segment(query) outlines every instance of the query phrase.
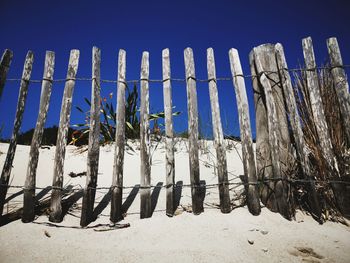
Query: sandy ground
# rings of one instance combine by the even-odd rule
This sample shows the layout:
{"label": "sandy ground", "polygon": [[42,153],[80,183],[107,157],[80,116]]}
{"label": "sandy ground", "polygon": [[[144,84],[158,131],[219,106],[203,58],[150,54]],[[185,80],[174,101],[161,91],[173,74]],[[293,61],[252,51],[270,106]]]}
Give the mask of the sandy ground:
{"label": "sandy ground", "polygon": [[[139,220],[139,209],[140,203],[137,185],[140,181],[139,150],[134,142],[135,152],[129,151],[125,156],[124,185],[132,187],[124,191],[125,206],[128,210],[125,218],[120,224],[129,223],[131,227],[100,232],[103,228],[94,226],[109,223],[110,206],[108,202],[107,190],[98,190],[95,207],[98,218],[90,224],[88,229],[79,229],[79,222],[81,199],[78,191],[75,195],[77,202],[71,206],[60,227],[47,225],[48,219],[45,214],[37,217],[34,223],[24,224],[19,220],[10,220],[0,228],[0,262],[171,262],[350,262],[350,228],[343,225],[330,222],[320,225],[309,216],[298,211],[295,221],[289,221],[263,207],[261,216],[251,216],[246,207],[236,208],[229,214],[222,214],[216,206],[219,201],[217,188],[207,189],[205,193],[205,212],[197,216],[189,212],[191,201],[189,188],[184,187],[177,190],[177,198],[180,205],[174,217],[170,218],[165,215],[165,188],[156,188],[152,193],[154,210],[152,218]],[[77,189],[85,184],[85,177],[69,178],[68,173],[86,171],[86,153],[77,154],[75,146],[68,146],[65,165],[65,185]],[[218,183],[214,168],[215,154],[211,142],[202,141],[200,160],[201,178],[208,184]],[[55,146],[48,149],[41,149],[37,174],[37,187],[46,187],[52,184],[53,164]],[[114,146],[101,147],[98,183],[98,187],[109,187],[112,180]],[[24,185],[29,151],[29,146],[18,146],[11,177],[11,185]],[[184,141],[176,143],[176,182],[190,183],[187,146]],[[165,184],[165,152],[163,144],[159,144],[157,148],[152,150],[152,185]],[[227,152],[229,178],[231,182],[239,182],[238,176],[244,172],[239,155],[240,144],[230,146]],[[20,194],[21,189],[10,188],[4,210],[4,214],[19,210],[24,196]],[[0,169],[2,169],[8,145],[0,143]],[[231,198],[235,199],[243,189],[232,186]],[[49,196],[46,190],[36,190],[43,200]],[[234,205],[239,205],[237,200]]]}

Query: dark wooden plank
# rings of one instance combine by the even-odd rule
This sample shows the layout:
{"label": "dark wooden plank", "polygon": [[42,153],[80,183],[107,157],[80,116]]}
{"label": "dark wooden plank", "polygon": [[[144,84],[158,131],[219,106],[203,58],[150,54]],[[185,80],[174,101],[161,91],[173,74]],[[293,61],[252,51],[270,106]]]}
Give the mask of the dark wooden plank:
{"label": "dark wooden plank", "polygon": [[62,196],[63,179],[64,163],[67,140],[68,130],[70,122],[70,118],[73,95],[74,88],[75,84],[75,78],[77,73],[79,61],[79,57],[80,53],[79,50],[71,50],[65,86],[62,100],[58,133],[57,138],[55,155],[52,190],[51,194],[50,213],[49,220],[52,222],[61,222],[63,218],[62,217],[62,204],[61,206]]}
{"label": "dark wooden plank", "polygon": [[310,180],[310,196],[312,203],[312,209],[314,212],[316,217],[320,219],[321,217],[321,210],[315,187],[315,183],[312,176],[310,164],[308,156],[308,150],[305,142],[299,114],[293,89],[290,74],[289,76],[288,68],[284,53],[283,46],[279,43],[275,45],[276,53],[276,58],[282,86],[289,115],[289,119],[291,126],[295,143],[297,155],[300,165],[305,177]]}
{"label": "dark wooden plank", "polygon": [[170,56],[169,49],[164,49],[162,52],[162,61],[163,83],[163,96],[164,102],[165,124],[165,137],[166,159],[166,214],[172,217],[176,209],[175,204],[175,193],[174,189],[175,181],[175,169],[174,146],[174,141],[173,139],[174,135],[173,131],[172,108],[172,98],[171,83]]}
{"label": "dark wooden plank", "polygon": [[209,83],[209,91],[211,108],[212,116],[212,120],[214,140],[214,146],[216,150],[217,167],[218,175],[219,190],[220,202],[220,208],[222,213],[229,213],[231,209],[228,180],[227,165],[224,137],[222,126],[220,113],[220,109],[217,86],[216,75],[214,52],[212,48],[207,48],[207,67]]}
{"label": "dark wooden plank", "polygon": [[34,57],[32,51],[29,51],[26,56],[19,92],[16,113],[14,122],[14,126],[11,139],[9,145],[4,165],[2,170],[0,182],[0,219],[3,211],[4,202],[6,197],[7,192],[7,188],[10,178],[13,161],[15,154],[17,143],[17,139],[22,122],[23,115],[25,107],[28,90],[29,82],[31,76],[33,61]]}
{"label": "dark wooden plank", "polygon": [[271,152],[272,168],[274,176],[275,182],[274,191],[275,189],[275,199],[277,207],[278,212],[288,219],[290,219],[291,215],[289,211],[289,206],[287,202],[287,198],[285,186],[287,183],[282,180],[286,179],[286,175],[281,168],[280,161],[281,154],[280,147],[280,139],[278,134],[279,126],[281,125],[277,116],[277,111],[275,101],[274,102],[273,90],[269,80],[266,75],[264,68],[260,59],[263,55],[263,49],[254,48],[255,63],[257,71],[259,74],[259,78],[260,82],[263,87],[265,92],[265,96],[267,112],[267,116],[269,136],[269,143],[271,148]]}
{"label": "dark wooden plank", "polygon": [[318,81],[318,77],[316,69],[316,65],[312,42],[311,36],[303,39],[302,42],[304,56],[306,68],[307,84],[308,89],[310,96],[311,107],[320,145],[321,145],[322,152],[325,159],[332,168],[337,168],[337,162],[334,154],[328,127],[326,120]]}
{"label": "dark wooden plank", "polygon": [[44,127],[45,124],[51,96],[53,76],[54,72],[55,53],[51,51],[47,51],[45,59],[45,65],[42,84],[39,111],[37,119],[36,125],[32,139],[29,156],[29,160],[27,170],[24,193],[24,209],[22,221],[25,222],[31,222],[34,218],[34,210],[35,202],[36,173],[39,156],[39,150],[41,145]]}
{"label": "dark wooden plank", "polygon": [[191,48],[186,48],[184,51],[185,68],[186,72],[187,96],[188,118],[189,147],[189,154],[190,172],[191,186],[192,206],[192,210],[195,215],[197,215],[204,211],[203,205],[203,201],[201,198],[200,171],[199,167],[198,138],[198,112],[195,69],[194,63],[193,52]]}
{"label": "dark wooden plank", "polygon": [[10,50],[6,48],[2,55],[0,62],[0,100],[2,96],[2,95],[6,80],[7,74],[9,70],[12,60],[13,56],[13,52]]}
{"label": "dark wooden plank", "polygon": [[342,67],[343,65],[342,58],[337,40],[335,37],[327,39],[327,43],[328,51],[332,68],[331,73],[333,77],[335,84],[335,88],[339,103],[341,112],[341,116],[344,123],[343,127],[344,127],[347,139],[348,146],[350,146],[350,101],[349,86],[344,68]]}
{"label": "dark wooden plank", "polygon": [[247,198],[248,208],[250,212],[254,215],[259,215],[261,211],[257,185],[257,180],[255,162],[253,145],[248,101],[243,73],[238,52],[236,49],[230,49],[229,54],[231,70],[233,80],[233,84],[235,88],[236,99],[238,108],[239,119],[241,140],[242,146],[242,152],[244,172],[248,186],[246,187],[247,191]]}
{"label": "dark wooden plank", "polygon": [[88,225],[92,221],[97,182],[99,159],[99,146],[100,124],[100,105],[101,101],[100,94],[100,73],[101,55],[101,51],[97,47],[93,47],[92,54],[92,86],[91,97],[90,120],[89,143],[88,147],[87,166],[86,185],[84,189],[84,193],[83,197],[81,218],[80,225],[83,227]]}
{"label": "dark wooden plank", "polygon": [[141,219],[151,217],[152,213],[151,204],[151,177],[150,154],[150,139],[149,116],[149,56],[149,52],[143,52],[142,56],[141,69],[141,94],[140,117],[140,141],[141,173],[141,190],[140,194],[141,198],[140,217]]}
{"label": "dark wooden plank", "polygon": [[118,74],[117,81],[118,79],[117,104],[117,116],[115,144],[115,151],[113,171],[112,191],[111,206],[111,211],[110,218],[111,222],[115,223],[123,218],[122,214],[123,214],[122,208],[123,178],[124,157],[125,145],[125,108],[126,72],[126,53],[123,49],[119,50],[118,63]]}

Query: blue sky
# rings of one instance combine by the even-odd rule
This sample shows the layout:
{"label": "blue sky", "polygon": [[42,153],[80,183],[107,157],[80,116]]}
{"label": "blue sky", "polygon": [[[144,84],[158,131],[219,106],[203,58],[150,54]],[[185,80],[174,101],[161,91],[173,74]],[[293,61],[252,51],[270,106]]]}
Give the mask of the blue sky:
{"label": "blue sky", "polygon": [[[56,64],[54,78],[65,78],[70,49],[79,49],[82,53],[77,77],[91,77],[91,51],[93,46],[100,47],[102,55],[101,74],[102,79],[116,79],[118,49],[123,48],[127,53],[127,79],[139,79],[141,55],[145,50],[150,52],[150,78],[161,79],[161,53],[163,48],[170,48],[172,76],[178,78],[184,78],[183,50],[187,47],[193,47],[197,78],[206,79],[206,50],[209,46],[214,48],[218,78],[231,76],[229,65],[228,50],[233,47],[239,50],[244,73],[250,74],[248,59],[248,54],[253,47],[261,44],[279,42],[283,44],[289,67],[297,67],[302,60],[301,38],[311,36],[313,40],[317,63],[322,64],[327,58],[326,39],[333,36],[337,37],[342,53],[344,63],[350,64],[349,1],[340,0],[328,1],[269,1],[228,1],[224,0],[212,1],[164,1],[94,1],[86,0],[64,1],[32,1],[0,0],[0,9],[2,14],[0,52],[7,48],[13,50],[14,58],[7,78],[17,78],[21,76],[25,55],[29,49],[33,51],[35,58],[32,79],[42,78],[45,50],[51,50],[56,52]],[[234,90],[231,82],[219,82],[219,95],[223,124],[225,133],[238,135],[239,128]],[[9,137],[12,130],[18,94],[19,84],[7,82],[0,104],[0,125],[4,125],[3,137]],[[40,96],[40,84],[30,84],[25,114],[21,131],[25,131],[35,126]],[[182,83],[173,83],[173,103],[183,114],[175,119],[175,130],[179,132],[186,129],[187,124],[186,95],[186,86]],[[202,127],[206,134],[210,131],[210,107],[207,83],[197,83],[197,89]],[[58,125],[61,100],[64,84],[56,83],[53,87],[53,92],[46,127]],[[83,97],[90,97],[91,85],[87,82],[77,83],[72,104],[87,108],[83,101]],[[163,101],[161,84],[150,84],[151,111],[162,110]],[[116,93],[115,84],[103,84],[101,94],[106,97],[110,92]],[[73,108],[71,124],[81,123],[85,117]],[[246,82],[251,108],[251,117],[254,118],[251,82],[248,78]]]}

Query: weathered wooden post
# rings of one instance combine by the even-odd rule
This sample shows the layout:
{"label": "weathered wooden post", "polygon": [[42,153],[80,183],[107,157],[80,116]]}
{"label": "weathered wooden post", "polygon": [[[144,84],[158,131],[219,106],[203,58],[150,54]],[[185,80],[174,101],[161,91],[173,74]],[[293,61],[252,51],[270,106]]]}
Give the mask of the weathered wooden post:
{"label": "weathered wooden post", "polygon": [[36,177],[36,173],[38,162],[40,145],[41,147],[43,133],[49,106],[52,88],[54,69],[55,57],[55,53],[51,51],[47,51],[45,59],[45,65],[43,78],[41,92],[39,111],[35,128],[31,143],[29,158],[25,183],[23,205],[23,222],[31,222],[34,218],[35,197]]}
{"label": "weathered wooden post", "polygon": [[299,160],[300,166],[304,174],[305,178],[310,179],[310,197],[311,207],[317,218],[321,219],[321,211],[320,207],[319,202],[315,188],[315,183],[312,175],[309,161],[308,156],[308,152],[304,137],[299,114],[293,89],[290,74],[289,76],[288,68],[284,53],[283,47],[279,42],[275,46],[277,63],[286,104],[288,109],[289,116],[289,120],[295,143],[297,155]]}
{"label": "weathered wooden post", "polygon": [[176,209],[175,204],[175,193],[174,189],[175,181],[175,166],[173,132],[172,107],[171,77],[170,62],[170,58],[169,49],[164,49],[162,52],[163,86],[164,111],[165,115],[165,132],[166,164],[166,214],[172,217]]}
{"label": "weathered wooden post", "polygon": [[333,77],[335,84],[335,88],[337,96],[339,103],[341,114],[342,119],[344,123],[343,127],[344,127],[347,140],[348,146],[350,146],[350,101],[349,86],[343,65],[342,59],[340,51],[337,40],[335,37],[327,39],[327,44],[332,70],[331,68],[331,73]]}
{"label": "weathered wooden post", "polygon": [[261,211],[257,185],[257,180],[253,145],[248,101],[245,84],[243,73],[238,52],[236,49],[230,49],[229,55],[231,70],[236,97],[239,115],[240,131],[242,146],[242,152],[244,172],[248,186],[246,187],[247,191],[247,198],[248,208],[250,212],[254,215],[259,215]]}
{"label": "weathered wooden post", "polygon": [[198,139],[198,110],[197,99],[196,82],[193,52],[191,48],[186,48],[184,52],[185,68],[186,72],[187,94],[188,120],[189,144],[189,154],[190,170],[191,184],[192,206],[193,213],[197,215],[204,211],[203,205],[203,201],[201,199],[200,171],[199,166]]}
{"label": "weathered wooden post", "polygon": [[2,55],[0,62],[0,99],[1,99],[4,87],[6,80],[7,74],[9,70],[12,60],[13,56],[13,52],[11,50],[7,49],[6,48],[4,52]]}
{"label": "weathered wooden post", "polygon": [[[17,143],[17,139],[18,135],[21,125],[27,97],[29,82],[31,76],[33,61],[34,57],[32,52],[28,51],[25,61],[20,86],[17,105],[16,114],[12,136],[9,145],[7,153],[5,162],[2,170],[0,182],[0,221],[3,210],[4,202],[6,197],[13,161],[15,154]],[[6,77],[6,73],[4,76]]]}
{"label": "weathered wooden post", "polygon": [[150,139],[149,116],[149,53],[144,51],[142,55],[141,70],[141,82],[140,80],[141,88],[141,94],[140,117],[140,146],[141,168],[140,170],[141,174],[141,198],[140,217],[141,219],[151,217],[152,213],[151,200],[151,177],[150,154]]}
{"label": "weathered wooden post", "polygon": [[101,101],[100,94],[100,74],[101,52],[99,48],[93,46],[92,55],[92,88],[91,99],[90,120],[89,143],[88,147],[86,184],[83,197],[81,218],[80,225],[83,227],[88,225],[92,221],[97,182],[99,159],[99,146],[100,124],[100,105]]}
{"label": "weathered wooden post", "polygon": [[117,94],[117,116],[115,144],[115,151],[113,171],[112,191],[111,206],[111,211],[110,218],[111,222],[115,223],[123,218],[122,213],[123,213],[122,209],[123,177],[124,158],[125,142],[125,100],[126,78],[126,53],[123,49],[119,50],[118,63],[118,75],[117,79],[118,81],[117,85],[118,89]]}
{"label": "weathered wooden post", "polygon": [[218,94],[217,85],[214,52],[212,48],[207,48],[207,66],[209,86],[210,104],[211,102],[212,119],[214,140],[214,144],[216,151],[218,178],[219,187],[220,205],[221,213],[229,213],[231,209],[229,190],[227,168],[227,164],[225,146],[224,137],[222,127]]}
{"label": "weathered wooden post", "polygon": [[75,84],[75,78],[77,73],[79,61],[79,50],[71,50],[64,92],[62,100],[60,118],[58,133],[57,137],[55,157],[54,164],[54,168],[52,188],[49,220],[52,222],[61,222],[63,218],[62,217],[62,207],[61,203],[62,199],[63,175],[64,167],[64,162],[66,149],[67,139],[68,130],[70,122],[70,118],[73,95],[74,88]]}
{"label": "weathered wooden post", "polygon": [[319,141],[323,155],[325,159],[328,163],[330,167],[335,168],[337,167],[337,162],[334,154],[328,127],[325,116],[324,111],[320,90],[316,68],[316,65],[311,36],[303,39],[302,42],[304,56],[306,68],[307,84],[308,90],[310,95],[310,99],[313,116]]}

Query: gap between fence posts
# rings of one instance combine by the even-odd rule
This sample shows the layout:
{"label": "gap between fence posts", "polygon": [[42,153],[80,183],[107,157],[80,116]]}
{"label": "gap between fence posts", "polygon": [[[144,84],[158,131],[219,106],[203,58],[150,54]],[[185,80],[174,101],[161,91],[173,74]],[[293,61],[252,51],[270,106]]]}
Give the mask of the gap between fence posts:
{"label": "gap between fence posts", "polygon": [[32,51],[28,51],[25,61],[20,86],[17,105],[12,136],[9,144],[7,153],[4,165],[2,170],[0,182],[0,221],[3,210],[4,203],[6,196],[8,188],[7,188],[9,181],[11,173],[13,161],[15,154],[17,143],[17,139],[20,129],[22,122],[26,101],[28,90],[29,82],[31,75],[34,58]]}
{"label": "gap between fence posts", "polygon": [[175,169],[174,146],[174,140],[172,112],[172,93],[170,77],[171,78],[170,62],[170,58],[169,49],[164,49],[162,52],[162,63],[163,85],[163,98],[164,102],[165,124],[165,130],[166,166],[166,214],[172,217],[177,207],[175,207],[175,193],[174,189],[175,181]]}
{"label": "gap between fence posts", "polygon": [[150,152],[150,140],[149,107],[149,53],[144,51],[142,55],[141,70],[140,76],[141,78],[141,94],[140,117],[140,149],[141,165],[140,169],[141,175],[141,184],[140,195],[141,199],[140,216],[141,219],[151,217],[152,213],[151,200],[151,191],[150,187],[151,179]]}
{"label": "gap between fence posts", "polygon": [[[275,206],[271,209],[280,212],[286,219],[291,219],[292,214],[291,209],[288,203],[288,186],[285,182],[288,161],[289,139],[288,125],[286,119],[284,101],[282,92],[276,85],[279,81],[276,76],[266,76],[266,70],[268,71],[271,69],[266,67],[276,68],[276,70],[270,70],[277,72],[277,67],[275,59],[275,50],[273,45],[268,44],[254,48],[254,59],[261,86],[262,85],[265,95],[267,114],[268,139],[271,149],[271,156],[273,176],[274,179],[282,179],[274,181],[274,195],[273,195]],[[274,90],[269,81],[272,80],[274,84]]]}
{"label": "gap between fence posts", "polygon": [[51,196],[50,211],[49,220],[52,222],[60,222],[63,220],[62,215],[62,207],[61,203],[62,199],[63,175],[64,169],[64,162],[66,150],[67,138],[70,121],[71,109],[76,76],[78,68],[80,51],[78,50],[71,50],[70,55],[67,73],[67,79],[65,83],[64,91],[62,99],[59,126],[57,138],[54,165],[52,189]]}
{"label": "gap between fence posts", "polygon": [[122,203],[123,183],[124,154],[125,148],[125,108],[126,72],[126,52],[120,48],[118,57],[117,96],[116,128],[115,141],[115,150],[113,170],[112,188],[111,207],[111,211],[110,218],[111,222],[115,223],[122,219],[123,219]]}
{"label": "gap between fence posts", "polygon": [[191,186],[192,206],[192,210],[195,215],[197,215],[204,211],[203,204],[203,200],[201,200],[200,173],[199,163],[198,140],[198,110],[197,99],[196,82],[194,60],[193,56],[193,52],[191,48],[186,48],[184,52],[185,67],[186,75],[187,100],[188,114],[188,122],[189,144],[189,151],[190,173]]}
{"label": "gap between fence posts", "polygon": [[0,62],[0,101],[1,99],[4,87],[6,82],[7,74],[9,70],[12,60],[13,56],[13,52],[11,50],[7,49],[6,48],[2,55]]}
{"label": "gap between fence posts", "polygon": [[327,39],[327,43],[328,51],[330,59],[331,67],[331,73],[335,84],[335,88],[339,103],[341,114],[342,119],[344,123],[343,127],[344,127],[346,135],[347,141],[348,146],[350,146],[350,101],[349,86],[343,65],[342,59],[340,51],[337,40],[335,37]]}
{"label": "gap between fence posts", "polygon": [[230,64],[233,81],[233,85],[235,89],[236,98],[239,116],[240,130],[242,149],[243,164],[244,172],[246,180],[249,184],[246,188],[247,192],[247,203],[249,211],[254,215],[259,215],[261,211],[257,183],[256,169],[255,162],[253,145],[248,101],[244,79],[242,69],[238,52],[236,49],[230,49],[229,54]]}
{"label": "gap between fence posts", "polygon": [[55,53],[51,51],[46,51],[45,64],[41,92],[39,110],[36,125],[32,139],[30,148],[29,159],[27,169],[24,192],[23,201],[23,215],[22,222],[29,222],[33,220],[35,215],[34,211],[35,203],[36,172],[38,164],[39,156],[39,151],[42,141],[43,133],[48,111],[52,89],[52,84],[54,71],[55,57]]}
{"label": "gap between fence posts", "polygon": [[100,124],[100,105],[101,101],[100,94],[100,75],[101,53],[100,49],[96,47],[93,47],[92,54],[92,82],[91,99],[90,120],[89,143],[88,147],[87,166],[86,185],[84,189],[81,217],[80,224],[83,227],[87,226],[93,219],[93,213],[97,182],[99,161],[99,146]]}
{"label": "gap between fence posts", "polygon": [[218,178],[219,187],[220,207],[222,213],[229,213],[231,210],[229,190],[228,179],[227,165],[226,152],[223,132],[220,113],[220,109],[217,86],[216,77],[216,72],[215,63],[214,52],[212,48],[207,48],[207,67],[209,83],[209,89],[210,101],[212,116],[212,120],[214,140],[214,144],[216,151]]}
{"label": "gap between fence posts", "polygon": [[328,164],[333,169],[337,169],[337,162],[334,155],[333,148],[325,116],[318,80],[317,72],[315,69],[316,65],[311,36],[302,40],[303,52],[306,66],[307,86],[310,96],[311,107],[320,145],[322,150],[323,156]]}

